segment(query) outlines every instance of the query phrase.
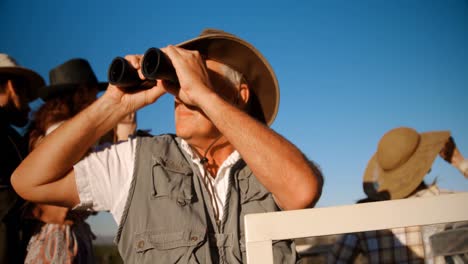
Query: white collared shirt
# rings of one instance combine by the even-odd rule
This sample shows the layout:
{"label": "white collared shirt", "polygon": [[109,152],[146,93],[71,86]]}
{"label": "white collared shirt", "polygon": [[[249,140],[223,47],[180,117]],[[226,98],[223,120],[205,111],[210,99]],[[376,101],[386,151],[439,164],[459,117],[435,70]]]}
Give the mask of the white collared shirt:
{"label": "white collared shirt", "polygon": [[[120,225],[120,221],[126,204],[133,175],[136,158],[136,152],[137,138],[130,138],[129,140],[112,145],[91,153],[85,158],[74,166],[75,179],[80,200],[80,204],[75,208],[87,208],[99,211],[109,211],[113,216],[116,223]],[[220,165],[216,177],[208,177],[214,188],[216,200],[219,210],[219,218],[222,219],[229,185],[229,175],[232,167],[241,158],[239,152],[235,151]],[[182,140],[181,147],[189,156],[199,169],[202,177],[204,176],[205,172],[199,158],[193,152],[188,143]]]}

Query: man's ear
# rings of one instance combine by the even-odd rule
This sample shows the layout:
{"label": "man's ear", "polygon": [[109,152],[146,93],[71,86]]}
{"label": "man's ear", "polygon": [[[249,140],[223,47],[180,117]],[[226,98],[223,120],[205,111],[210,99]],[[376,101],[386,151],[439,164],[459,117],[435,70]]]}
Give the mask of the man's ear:
{"label": "man's ear", "polygon": [[238,105],[243,109],[245,109],[248,104],[249,99],[250,95],[250,90],[247,84],[241,84],[239,90],[239,96],[238,101],[239,99]]}

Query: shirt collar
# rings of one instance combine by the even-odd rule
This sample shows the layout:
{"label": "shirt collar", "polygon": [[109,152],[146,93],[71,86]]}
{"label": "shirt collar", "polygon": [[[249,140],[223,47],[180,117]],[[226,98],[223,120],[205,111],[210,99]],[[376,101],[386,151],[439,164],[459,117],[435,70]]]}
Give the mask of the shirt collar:
{"label": "shirt collar", "polygon": [[[241,159],[241,157],[237,150],[234,150],[223,162],[220,167],[220,168],[225,167],[232,167],[235,163]],[[183,139],[181,139],[181,147],[188,155],[192,161],[198,164],[200,163],[200,159],[193,151],[189,144]]]}

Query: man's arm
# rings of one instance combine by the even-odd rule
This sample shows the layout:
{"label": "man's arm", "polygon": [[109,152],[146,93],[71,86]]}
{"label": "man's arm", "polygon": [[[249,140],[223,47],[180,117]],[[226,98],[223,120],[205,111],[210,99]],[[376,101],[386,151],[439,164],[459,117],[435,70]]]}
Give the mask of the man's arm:
{"label": "man's arm", "polygon": [[211,85],[205,65],[197,51],[189,51],[176,47],[170,46],[164,49],[171,59],[173,64],[176,69],[180,85],[178,96],[185,104],[193,105],[201,109],[241,155],[258,179],[274,196],[279,206],[285,210],[300,209],[312,206],[319,199],[321,188],[320,176],[315,172],[316,168],[312,165],[299,149],[283,137],[268,127],[257,121],[244,112],[223,99],[210,88]]}
{"label": "man's arm", "polygon": [[[14,172],[11,178],[11,182],[17,193],[25,199],[38,203],[45,203],[63,206],[72,207],[79,203],[79,199],[73,169],[73,165],[81,159],[89,149],[101,136],[114,127],[122,118],[144,106],[154,102],[166,92],[163,88],[156,86],[150,89],[131,94],[123,92],[115,86],[110,85],[105,94],[80,113],[66,122],[46,137],[40,145],[30,153]],[[139,68],[139,60],[131,61],[135,68]]]}
{"label": "man's arm", "polygon": [[300,209],[312,206],[318,199],[321,188],[319,175],[316,175],[312,166],[300,150],[291,143],[268,127],[262,124],[243,111],[233,106],[222,99],[216,94],[212,95],[201,100],[201,105],[204,112],[241,155],[258,179],[274,196],[279,206],[285,210]]}

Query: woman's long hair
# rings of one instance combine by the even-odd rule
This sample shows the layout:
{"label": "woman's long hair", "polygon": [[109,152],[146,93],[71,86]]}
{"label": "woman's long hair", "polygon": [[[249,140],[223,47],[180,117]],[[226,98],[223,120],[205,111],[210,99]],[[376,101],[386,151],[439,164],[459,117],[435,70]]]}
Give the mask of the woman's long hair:
{"label": "woman's long hair", "polygon": [[29,137],[29,148],[33,149],[40,139],[45,136],[47,129],[54,124],[64,121],[72,117],[91,104],[96,98],[97,89],[94,89],[87,85],[80,85],[74,92],[64,93],[49,99],[33,114],[33,123],[32,121]]}

